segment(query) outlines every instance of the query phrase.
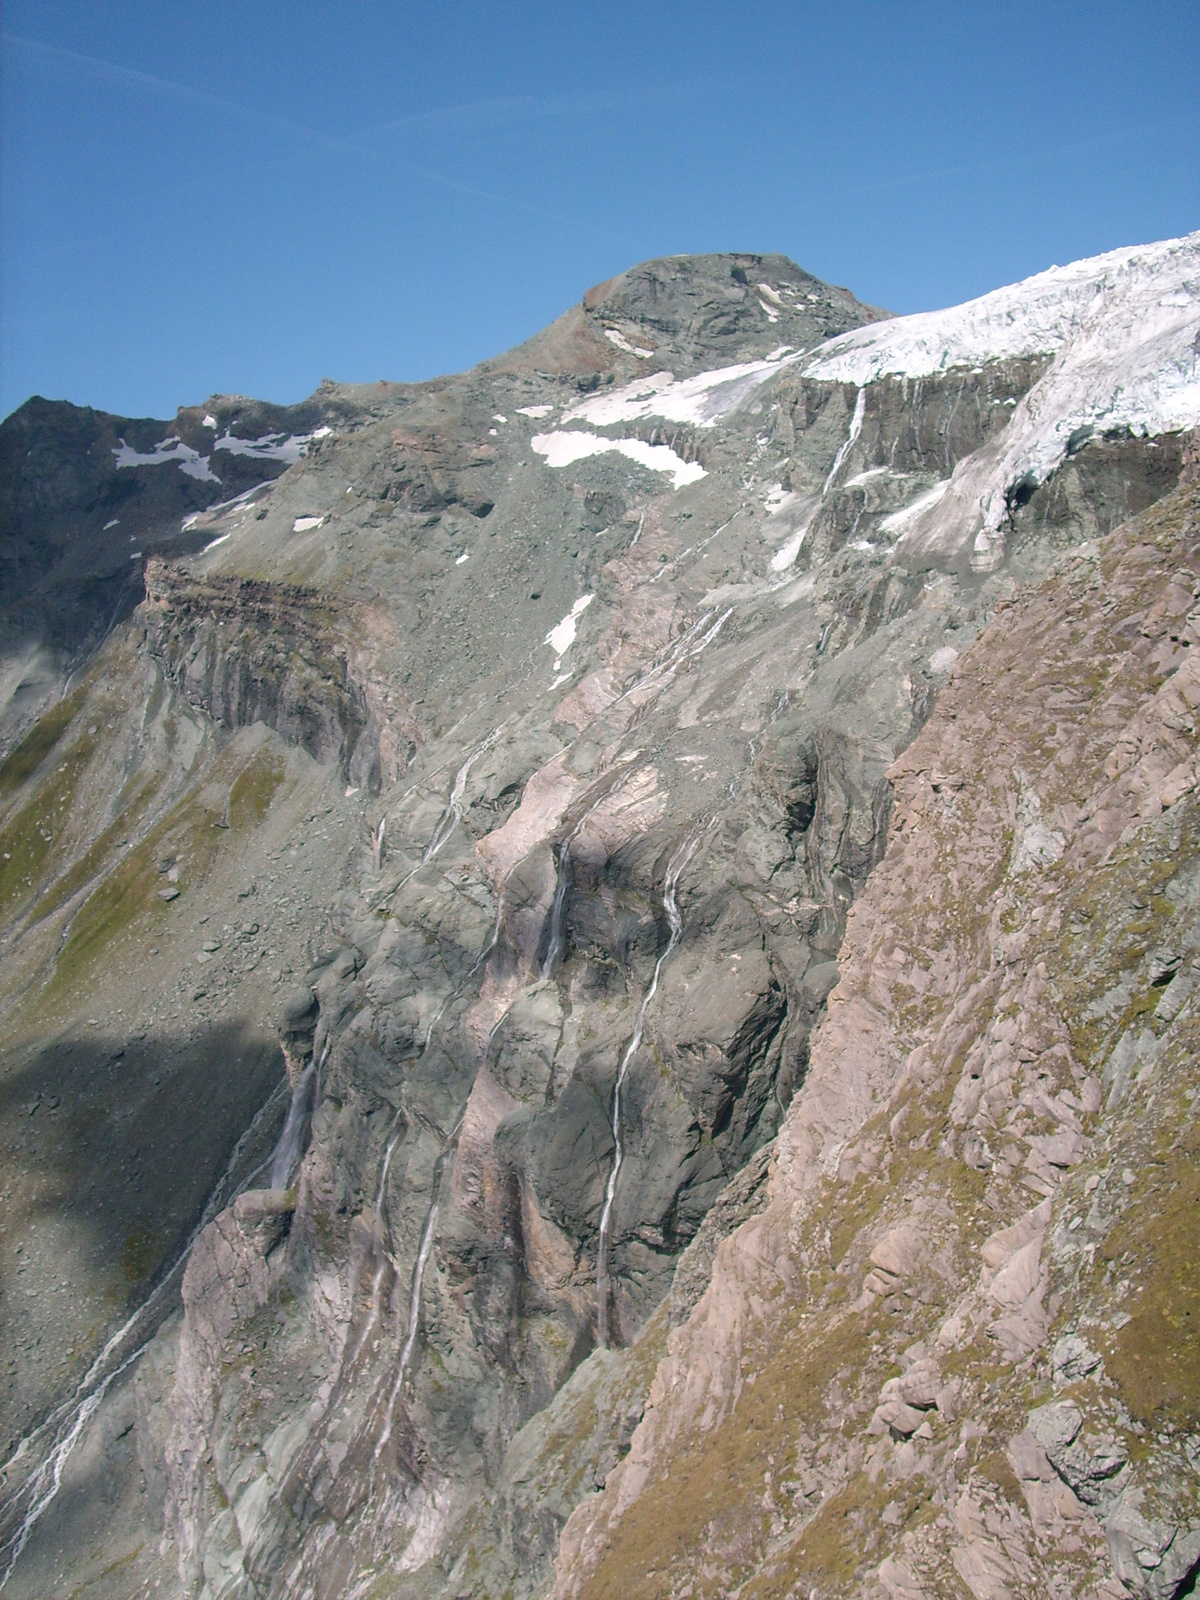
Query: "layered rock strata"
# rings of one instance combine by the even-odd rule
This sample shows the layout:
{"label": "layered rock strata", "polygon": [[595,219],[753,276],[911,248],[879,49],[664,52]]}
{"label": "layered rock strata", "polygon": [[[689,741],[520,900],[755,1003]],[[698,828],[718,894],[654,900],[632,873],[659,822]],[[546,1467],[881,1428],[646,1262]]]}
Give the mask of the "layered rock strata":
{"label": "layered rock strata", "polygon": [[572,1517],[562,1537],[554,1595],[919,1595],[1186,1594],[1200,1562],[1200,1391],[1193,1254],[1198,1108],[1192,962],[1197,946],[1197,604],[1200,597],[1200,496],[1194,486],[1064,562],[1043,586],[1003,609],[958,667],[928,725],[888,775],[896,791],[887,853],[850,914],[828,1015],[813,1038],[809,1074],[778,1139],[765,1209],[719,1245],[710,1283],[688,1321],[672,1333],[629,1455]]}
{"label": "layered rock strata", "polygon": [[[856,1134],[946,1004],[974,1037],[1047,1003],[1012,942],[1031,885],[1060,882],[1079,820],[1044,777],[1061,731],[1070,803],[1086,811],[1092,745],[1069,734],[1104,651],[1133,703],[1158,686],[1146,632],[1083,638],[1084,665],[1026,632],[1027,668],[971,713],[974,743],[925,799],[940,828],[967,814],[966,767],[1000,754],[972,854],[923,856],[902,890],[886,874],[915,839],[931,843],[903,751],[941,737],[985,639],[1008,638],[1016,589],[1048,573],[1065,594],[1116,524],[1172,492],[1187,457],[1175,367],[1152,368],[1188,321],[1176,281],[1197,240],[1092,261],[951,313],[893,323],[776,257],[726,256],[651,263],[596,289],[542,336],[471,373],[422,385],[318,390],[305,432],[233,441],[296,458],[267,484],[187,514],[193,557],[146,567],[146,600],[3,766],[5,1137],[24,1163],[10,1193],[25,1233],[5,1268],[34,1292],[5,1313],[19,1340],[0,1536],[10,1592],[172,1593],[241,1600],[309,1594],[530,1595],[571,1588],[716,1593],[802,1571],[810,1588],[988,1582],[992,1521],[1026,1514],[975,1491],[979,1433],[878,1508],[896,1548],[847,1546],[884,1496],[964,1393],[982,1429],[1059,1312],[1041,1285],[1061,1173],[1099,1114],[1069,1013],[994,1043],[1026,1100],[1046,1054],[1043,1100],[978,1104],[909,1072],[893,1169]],[[1104,1521],[1138,1514],[1181,1541],[1135,1545],[1140,1570],[1174,1572],[1191,1531],[1129,1449],[1130,1474],[1090,1467]],[[1015,1479],[1055,1506],[1057,1462],[1098,1461],[1081,1399],[1079,1429],[1064,1412],[1012,1428]],[[954,907],[972,910],[942,959],[935,929],[903,927],[904,1001],[860,975],[880,894],[897,923]],[[195,481],[199,448],[179,434],[115,447],[112,471]],[[962,1375],[919,1322],[958,1303],[996,1360],[982,1400],[963,1331]],[[728,1354],[742,1336],[812,1345],[784,1395]],[[1004,1583],[1101,1581],[1106,1544],[1081,1512],[1077,1567],[1017,1566]],[[985,538],[931,514],[976,478],[1005,510]],[[837,1533],[810,1580],[787,1541],[827,1500]],[[775,1424],[805,1439],[804,1493],[780,1510]],[[1119,1360],[1085,1330],[1054,1326],[1065,1371]],[[1040,743],[1005,715],[1039,681],[1054,719]],[[935,1519],[962,1465],[965,1557]],[[1125,315],[1158,330],[1133,366],[1109,335]],[[976,1242],[975,1202],[992,1221],[977,1301],[963,1298]],[[67,1307],[51,1265],[69,1242],[82,1293]],[[733,1439],[732,1486],[707,1522],[699,1515]],[[1151,576],[1118,558],[1131,615]],[[851,1423],[865,1382],[873,1388],[861,1459]],[[1031,984],[993,1017],[990,982]],[[698,1480],[669,1473],[712,1444]],[[894,1371],[884,1335],[912,1332]],[[1084,566],[1055,566],[1084,540]]]}

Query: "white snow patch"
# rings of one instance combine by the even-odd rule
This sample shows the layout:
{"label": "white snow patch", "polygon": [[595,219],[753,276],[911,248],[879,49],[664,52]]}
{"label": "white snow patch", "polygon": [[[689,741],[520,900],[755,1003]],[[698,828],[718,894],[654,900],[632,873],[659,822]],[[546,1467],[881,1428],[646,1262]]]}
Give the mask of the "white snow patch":
{"label": "white snow patch", "polygon": [[517,408],[517,414],[536,419],[541,419],[553,412],[554,406],[548,405],[536,405]]}
{"label": "white snow patch", "polygon": [[202,548],[201,555],[206,554],[232,537],[231,533],[227,533],[215,539]]}
{"label": "white snow patch", "polygon": [[769,322],[773,323],[777,321],[780,313],[786,311],[787,307],[777,292],[769,284],[761,283],[756,286],[761,306],[767,316]]}
{"label": "white snow patch", "polygon": [[120,518],[115,518],[104,524],[103,531],[107,531],[110,529],[119,525]]}
{"label": "white snow patch", "polygon": [[460,565],[466,562],[469,558],[469,550],[464,550],[462,554],[457,558],[455,564]]}
{"label": "white snow patch", "polygon": [[936,674],[948,673],[959,657],[959,652],[952,646],[947,645],[941,647],[932,654],[929,659],[929,667]]}
{"label": "white snow patch", "polygon": [[767,489],[763,499],[764,508],[770,517],[776,515],[790,503],[796,499],[796,495],[783,489],[781,483],[772,483]]}
{"label": "white snow patch", "polygon": [[847,488],[862,485],[880,476],[900,476],[891,473],[889,468],[885,466],[880,466],[863,471],[846,480],[842,487]]}
{"label": "white snow patch", "polygon": [[576,636],[578,619],[591,603],[594,598],[594,594],[587,594],[576,600],[570,612],[548,633],[544,642],[552,646],[557,658],[561,658],[573,642]]}
{"label": "white snow patch", "polygon": [[333,431],[327,427],[310,435],[285,435],[281,433],[271,434],[252,440],[235,437],[228,430],[213,443],[212,450],[224,450],[234,455],[248,456],[260,459],[277,460],[293,464],[302,458],[308,445],[314,438],[326,436]]}
{"label": "white snow patch", "polygon": [[358,793],[359,789],[357,786],[346,787],[345,794],[345,798],[349,798]]}
{"label": "white snow patch", "polygon": [[498,430],[495,426],[488,429],[489,436],[495,437],[498,436]]}
{"label": "white snow patch", "polygon": [[785,344],[777,347],[767,355],[764,359],[769,362],[777,362],[794,348],[790,345]]}
{"label": "white snow patch", "polygon": [[773,571],[782,572],[792,565],[798,556],[808,529],[807,521],[773,556],[770,564]]}
{"label": "white snow patch", "polygon": [[299,533],[313,530],[322,526],[325,520],[324,516],[305,515],[296,518],[293,523],[293,532]]}
{"label": "white snow patch", "polygon": [[829,341],[806,359],[804,374],[818,379],[866,385],[886,375],[915,378],[954,368],[972,368],[989,361],[1042,354],[1052,357],[1046,371],[1014,408],[1007,430],[956,467],[944,504],[918,519],[905,535],[915,549],[951,550],[973,539],[973,564],[987,570],[1002,560],[1008,491],[1020,480],[1042,483],[1063,458],[1070,437],[1081,429],[1126,429],[1146,437],[1200,424],[1200,231],[1182,238],[1118,250],[1050,270],[957,307],[873,324]]}
{"label": "white snow patch", "polygon": [[202,425],[211,428],[215,430],[218,426],[216,418],[209,414],[205,414],[202,420]]}
{"label": "white snow patch", "polygon": [[605,336],[616,347],[641,359],[649,358],[654,354],[653,350],[632,345],[619,331],[613,328],[604,328]]}
{"label": "white snow patch", "polygon": [[669,371],[660,371],[604,395],[590,398],[567,412],[564,421],[583,420],[601,426],[632,422],[651,416],[707,428],[734,410],[749,393],[798,356],[743,363],[703,373],[677,382]]}
{"label": "white snow patch", "polygon": [[140,558],[142,554],[141,550],[130,553],[130,558],[131,560]]}
{"label": "white snow patch", "polygon": [[924,492],[906,506],[890,514],[882,519],[879,525],[881,531],[891,534],[901,533],[913,524],[918,517],[941,501],[949,488],[952,480],[948,479],[939,482]]}
{"label": "white snow patch", "polygon": [[113,450],[117,469],[174,463],[186,474],[201,481],[221,482],[210,469],[208,456],[202,456],[176,436],[170,436],[158,443],[150,453],[139,452],[128,446],[123,438]]}
{"label": "white snow patch", "polygon": [[332,427],[328,425],[323,425],[317,429],[308,437],[312,440],[318,440],[332,435],[333,431]]}
{"label": "white snow patch", "polygon": [[502,414],[497,413],[493,415],[492,421],[504,424],[507,422],[507,417]]}
{"label": "white snow patch", "polygon": [[532,448],[547,459],[548,466],[559,469],[583,458],[609,452],[616,452],[651,470],[670,474],[673,480],[673,488],[677,489],[706,476],[705,469],[696,462],[686,462],[667,445],[650,445],[639,439],[612,439],[584,431],[568,430],[534,436],[531,441]]}

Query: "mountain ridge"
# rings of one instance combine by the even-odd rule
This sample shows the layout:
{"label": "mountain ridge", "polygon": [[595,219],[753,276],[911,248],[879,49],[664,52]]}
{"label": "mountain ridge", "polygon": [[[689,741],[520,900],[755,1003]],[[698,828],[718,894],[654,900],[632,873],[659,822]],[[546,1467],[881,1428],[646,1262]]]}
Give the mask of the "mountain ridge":
{"label": "mountain ridge", "polygon": [[[42,541],[41,576],[7,615],[0,1025],[6,1059],[2,1128],[14,1235],[0,1243],[5,1281],[10,1363],[0,1547],[10,1592],[152,1593],[244,1600],[309,1592],[449,1596],[629,1591],[646,1576],[621,1529],[636,1468],[655,1478],[674,1350],[702,1348],[717,1290],[738,1302],[741,1254],[806,1170],[794,1130],[823,1107],[850,1118],[854,1076],[821,1064],[865,917],[886,889],[912,782],[904,753],[946,736],[945,697],[1025,593],[1122,560],[1146,526],[1173,552],[1190,550],[1191,392],[1172,354],[1177,410],[1153,409],[1162,340],[1137,343],[1149,390],[1106,356],[1064,403],[1061,374],[1122,303],[1107,257],[1067,270],[1056,351],[1013,340],[991,360],[829,375],[848,350],[900,348],[916,319],[885,319],[778,257],[722,255],[647,263],[609,282],[511,355],[424,385],[324,386],[300,408],[186,408],[160,432],[109,419],[55,468],[68,487],[39,524],[11,418],[3,426],[6,557],[17,571]],[[971,1499],[955,1578],[902,1553],[813,1570],[818,1594],[1036,1582],[970,1519],[1033,1516],[1025,1445],[1004,1506]],[[1128,309],[1138,327],[1200,328],[1198,300],[1157,308],[1192,283],[1195,237],[1146,250]],[[1037,771],[1016,798],[1032,869],[1044,874],[1079,819],[1040,818]],[[680,1560],[651,1592],[733,1592],[737,1539],[707,1576]],[[103,522],[124,484],[139,511],[137,583]],[[1177,612],[1138,571],[1155,650]],[[1055,444],[1033,476],[1020,451],[1031,418]],[[998,485],[1005,514],[979,545],[981,484]],[[1190,724],[1180,712],[1165,739],[1184,768]],[[80,596],[78,618],[55,634],[58,596]],[[898,1490],[897,1542],[908,1536],[911,1496]],[[93,530],[70,566],[73,528]],[[1056,1195],[1058,1166],[1033,1172]]]}

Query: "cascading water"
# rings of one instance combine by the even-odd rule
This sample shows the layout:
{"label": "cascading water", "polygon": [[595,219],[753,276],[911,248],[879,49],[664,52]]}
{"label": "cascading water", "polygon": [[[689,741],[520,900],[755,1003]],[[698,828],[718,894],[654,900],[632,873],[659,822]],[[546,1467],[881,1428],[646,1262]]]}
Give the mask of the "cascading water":
{"label": "cascading water", "polygon": [[269,1186],[274,1189],[286,1189],[301,1157],[303,1140],[311,1113],[317,1065],[315,1061],[310,1061],[297,1078],[284,1126],[272,1157]]}
{"label": "cascading water", "polygon": [[644,690],[654,687],[660,690],[667,686],[681,666],[703,652],[721,630],[734,609],[730,606],[713,622],[714,612],[705,613],[672,643],[664,655],[651,666],[645,674],[624,691],[614,704],[619,704]]}
{"label": "cascading water", "polygon": [[682,919],[677,906],[676,891],[679,879],[697,848],[701,835],[698,831],[689,836],[670,859],[665,877],[662,900],[670,931],[667,945],[657,959],[651,981],[638,1008],[633,1034],[621,1061],[614,1090],[611,1118],[614,1154],[607,1183],[599,1230],[596,1276],[597,1290],[597,1343],[602,1348],[607,1347],[609,1339],[609,1252],[612,1212],[617,1180],[624,1154],[621,1136],[621,1093],[628,1068],[642,1041],[647,1010],[656,993],[662,968],[676,946],[682,933]]}
{"label": "cascading water", "polygon": [[462,818],[463,812],[462,803],[469,774],[473,764],[493,745],[503,729],[503,724],[491,732],[481,743],[472,750],[458,770],[453,782],[448,802],[422,858],[422,864],[427,863],[444,847]]}
{"label": "cascading water", "polygon": [[462,1116],[448,1137],[434,1167],[431,1183],[431,1201],[422,1230],[410,1286],[407,1333],[398,1364],[396,1376],[389,1398],[385,1422],[375,1449],[375,1460],[379,1458],[393,1431],[395,1408],[411,1365],[420,1328],[422,1288],[426,1266],[432,1246],[439,1208],[439,1198],[443,1174],[457,1147],[463,1120]]}
{"label": "cascading water", "polygon": [[559,852],[557,881],[550,917],[550,935],[546,954],[541,967],[541,975],[544,980],[550,978],[557,963],[562,956],[565,945],[565,918],[566,904],[571,882],[570,867],[570,839],[562,844]]}
{"label": "cascading water", "polygon": [[177,1281],[201,1232],[267,1165],[263,1162],[234,1185],[233,1180],[246,1150],[279,1103],[286,1086],[286,1078],[272,1092],[240,1138],[179,1255],[142,1304],[107,1341],[69,1399],[57,1407],[0,1466],[0,1481],[7,1486],[20,1462],[44,1448],[45,1452],[0,1508],[0,1590],[7,1584],[34,1528],[59,1492],[67,1462],[112,1383],[137,1361],[152,1339],[156,1326],[155,1319]]}

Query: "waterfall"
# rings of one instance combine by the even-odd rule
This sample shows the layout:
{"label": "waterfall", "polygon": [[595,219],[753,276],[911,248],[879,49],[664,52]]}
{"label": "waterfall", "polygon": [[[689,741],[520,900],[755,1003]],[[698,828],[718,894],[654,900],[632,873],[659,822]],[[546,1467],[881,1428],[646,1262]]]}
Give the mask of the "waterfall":
{"label": "waterfall", "polygon": [[471,751],[456,773],[447,804],[422,857],[422,865],[431,860],[446,844],[462,818],[463,810],[462,803],[468,776],[475,761],[489,749],[498,737],[505,723],[491,732],[482,742]]}
{"label": "waterfall", "polygon": [[286,1189],[300,1160],[302,1144],[312,1106],[312,1093],[317,1068],[315,1061],[310,1061],[300,1074],[294,1087],[286,1120],[272,1158],[270,1173],[270,1188],[275,1189]]}
{"label": "waterfall", "polygon": [[646,672],[621,694],[615,704],[619,704],[643,690],[656,685],[661,689],[667,686],[681,666],[703,652],[721,630],[734,609],[729,606],[713,623],[714,611],[703,614],[671,644],[665,653]]}
{"label": "waterfall", "polygon": [[563,953],[565,942],[565,911],[570,882],[570,840],[566,840],[559,850],[557,883],[550,916],[550,938],[546,954],[541,967],[541,975],[544,980],[551,977],[555,966]]}
{"label": "waterfall", "polygon": [[401,1107],[396,1110],[388,1131],[389,1137],[380,1171],[375,1201],[372,1235],[373,1253],[375,1257],[375,1269],[372,1282],[370,1311],[354,1348],[344,1367],[352,1367],[362,1350],[373,1329],[379,1322],[382,1309],[382,1284],[388,1259],[385,1235],[386,1220],[384,1209],[388,1178],[394,1151],[406,1128]]}
{"label": "waterfall", "polygon": [[846,440],[842,444],[835,457],[833,464],[822,488],[821,498],[824,499],[833,481],[860,434],[865,414],[866,390],[865,385],[858,389],[855,406]]}
{"label": "waterfall", "polygon": [[[0,1466],[0,1481],[8,1482],[10,1470],[45,1443],[46,1453],[21,1485],[12,1492],[0,1515],[0,1590],[6,1585],[34,1528],[59,1491],[67,1462],[112,1383],[140,1358],[153,1336],[152,1320],[184,1268],[199,1235],[218,1213],[246,1188],[261,1166],[233,1186],[233,1179],[248,1146],[277,1105],[286,1085],[286,1078],[272,1091],[240,1138],[179,1254],[148,1296],[107,1341],[69,1399],[57,1406],[17,1447]],[[21,1519],[13,1526],[9,1519],[19,1514]]]}
{"label": "waterfall", "polygon": [[628,1068],[642,1041],[647,1010],[656,993],[662,968],[676,946],[682,933],[682,921],[676,901],[676,890],[679,878],[694,853],[701,837],[698,831],[689,836],[670,859],[665,877],[662,900],[670,931],[668,943],[657,959],[650,984],[643,997],[637,1012],[633,1034],[621,1061],[614,1090],[611,1118],[614,1154],[607,1182],[599,1230],[596,1276],[597,1288],[597,1342],[600,1347],[607,1347],[609,1338],[609,1251],[612,1211],[617,1180],[624,1154],[621,1136],[621,1093]]}
{"label": "waterfall", "polygon": [[448,1137],[434,1167],[431,1183],[431,1199],[421,1234],[410,1286],[408,1314],[408,1326],[387,1408],[385,1422],[374,1452],[377,1461],[393,1432],[395,1408],[411,1365],[420,1328],[423,1278],[432,1247],[439,1207],[440,1188],[444,1171],[456,1149],[463,1119],[459,1121]]}
{"label": "waterfall", "polygon": [[381,817],[377,828],[372,835],[372,870],[377,873],[381,870],[385,838],[386,819]]}

